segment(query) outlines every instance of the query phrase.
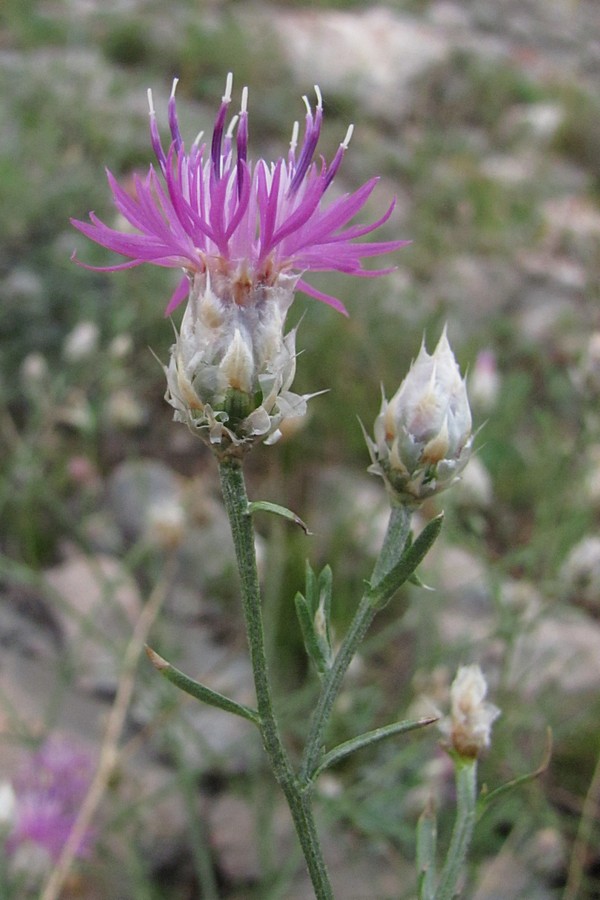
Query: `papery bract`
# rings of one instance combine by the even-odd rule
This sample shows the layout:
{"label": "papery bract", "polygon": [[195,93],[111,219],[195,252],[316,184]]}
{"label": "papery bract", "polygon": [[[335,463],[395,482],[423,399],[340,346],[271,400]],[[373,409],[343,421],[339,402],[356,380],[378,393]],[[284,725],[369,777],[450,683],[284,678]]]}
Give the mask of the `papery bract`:
{"label": "papery bract", "polygon": [[290,391],[296,369],[295,329],[284,335],[283,329],[287,312],[293,300],[295,278],[280,276],[277,285],[254,288],[245,306],[221,301],[218,284],[214,287],[208,276],[197,276],[166,371],[167,379],[167,400],[175,410],[174,418],[186,424],[210,445],[250,445],[256,441],[275,442],[280,435],[279,427],[285,419],[305,415],[307,396],[296,395]]}

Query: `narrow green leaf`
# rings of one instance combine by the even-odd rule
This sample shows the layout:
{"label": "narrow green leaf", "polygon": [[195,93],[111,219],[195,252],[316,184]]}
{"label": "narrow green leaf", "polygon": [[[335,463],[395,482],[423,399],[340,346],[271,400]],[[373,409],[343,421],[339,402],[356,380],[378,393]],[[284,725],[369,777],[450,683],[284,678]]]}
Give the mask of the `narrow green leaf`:
{"label": "narrow green leaf", "polygon": [[332,571],[330,566],[326,565],[319,575],[318,580],[319,594],[318,603],[322,608],[328,627],[330,622],[331,612],[332,588]]}
{"label": "narrow green leaf", "polygon": [[409,732],[430,725],[437,721],[437,717],[427,717],[416,720],[397,722],[360,735],[337,746],[326,754],[311,776],[311,780],[315,779],[327,768],[343,759],[352,753],[358,750],[392,736]]}
{"label": "narrow green leaf", "polygon": [[330,663],[333,661],[333,652],[331,638],[331,626],[332,580],[332,568],[328,565],[323,568],[318,578],[318,604],[313,618],[315,631],[319,640],[321,643],[325,654]]}
{"label": "narrow green leaf", "polygon": [[305,594],[306,602],[311,613],[314,617],[319,601],[319,594],[317,578],[308,560],[306,562],[305,581],[306,587]]}
{"label": "narrow green leaf", "polygon": [[456,800],[456,815],[449,846],[433,900],[455,900],[459,895],[458,885],[463,871],[471,843],[476,817],[477,793],[477,760],[454,755],[453,759],[455,768]]}
{"label": "narrow green leaf", "polygon": [[378,584],[393,568],[405,553],[412,541],[410,527],[412,516],[412,510],[406,506],[392,506],[390,516],[384,541],[370,580],[372,584]]}
{"label": "narrow green leaf", "polygon": [[382,579],[371,587],[369,594],[369,599],[373,606],[379,609],[386,605],[394,594],[413,574],[435,541],[440,531],[443,520],[443,513],[430,521],[412,543],[407,548],[400,559]]}
{"label": "narrow green leaf", "polygon": [[547,771],[550,762],[552,751],[552,731],[548,728],[547,737],[547,741],[543,758],[539,766],[532,772],[517,777],[488,793],[482,793],[479,798],[477,812],[479,817],[483,814],[491,802],[495,801],[499,797],[522,785],[530,782],[539,777]]}
{"label": "narrow green leaf", "polygon": [[146,652],[153,666],[169,681],[183,691],[195,698],[207,704],[231,713],[235,714],[252,722],[260,727],[260,719],[257,711],[236,702],[190,678],[167,661],[148,646],[146,646]]}
{"label": "narrow green leaf", "polygon": [[435,893],[436,869],[437,825],[435,810],[431,797],[418,821],[416,835],[416,857],[418,877],[418,900],[433,900]]}
{"label": "narrow green leaf", "polygon": [[302,634],[307,654],[315,666],[321,676],[330,668],[330,661],[319,638],[315,633],[314,624],[314,618],[303,595],[298,592],[295,598],[295,603],[296,611]]}
{"label": "narrow green leaf", "polygon": [[277,515],[297,525],[308,535],[312,534],[307,526],[299,516],[287,508],[267,501],[255,501],[249,502],[247,510],[249,515],[253,515],[255,512],[262,511]]}

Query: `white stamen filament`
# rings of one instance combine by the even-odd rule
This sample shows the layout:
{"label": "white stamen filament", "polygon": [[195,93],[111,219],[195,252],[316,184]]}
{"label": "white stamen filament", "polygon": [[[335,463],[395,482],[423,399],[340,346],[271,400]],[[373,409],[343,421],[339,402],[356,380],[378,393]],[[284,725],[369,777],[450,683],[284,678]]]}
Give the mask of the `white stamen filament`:
{"label": "white stamen filament", "polygon": [[149,108],[149,114],[151,117],[155,117],[155,111],[153,101],[152,89],[149,88],[147,91],[147,95]]}
{"label": "white stamen filament", "polygon": [[225,92],[222,98],[222,102],[229,103],[231,100],[232,95],[233,77],[233,73],[229,72],[227,76],[226,83]]}
{"label": "white stamen filament", "polygon": [[242,91],[240,114],[244,114],[247,112],[248,98],[248,88],[249,87],[245,86]]}
{"label": "white stamen filament", "polygon": [[226,139],[231,139],[233,135],[236,126],[239,120],[239,116],[235,114],[232,118],[225,135]]}
{"label": "white stamen filament", "polygon": [[303,95],[302,98],[307,110],[307,114],[311,117],[312,117],[312,112],[310,104],[308,99],[306,95]]}
{"label": "white stamen filament", "polygon": [[344,149],[348,148],[354,129],[354,124],[350,124],[347,130],[346,135],[340,146]]}
{"label": "white stamen filament", "polygon": [[172,88],[170,97],[172,98],[176,95],[175,94],[179,79],[176,76],[173,80]]}
{"label": "white stamen filament", "polygon": [[322,96],[321,91],[318,85],[314,85],[315,95],[316,93],[317,99],[317,108],[322,110],[323,106]]}
{"label": "white stamen filament", "polygon": [[192,146],[197,147],[202,139],[204,134],[204,130],[201,130],[197,135],[192,144]]}
{"label": "white stamen filament", "polygon": [[297,146],[299,131],[299,124],[296,120],[293,125],[292,134],[290,142],[290,149],[293,153],[296,150]]}

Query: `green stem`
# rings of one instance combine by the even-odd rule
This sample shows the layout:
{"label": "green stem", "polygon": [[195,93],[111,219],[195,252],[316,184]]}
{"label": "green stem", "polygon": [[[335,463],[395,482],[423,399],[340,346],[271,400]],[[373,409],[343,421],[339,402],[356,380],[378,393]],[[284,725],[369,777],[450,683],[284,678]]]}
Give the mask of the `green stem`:
{"label": "green stem", "polygon": [[[313,716],[304,754],[300,775],[300,780],[306,790],[310,785],[318,768],[323,752],[323,736],[334,703],[347,670],[377,611],[370,601],[368,592],[361,600],[332,667],[325,677]],[[402,555],[410,531],[411,510],[402,506],[393,506],[391,512],[388,527],[381,551],[375,565],[371,580],[372,585],[377,584],[387,574]]]}
{"label": "green stem", "polygon": [[322,853],[309,797],[301,790],[282,742],[274,712],[266,659],[260,590],[256,565],[254,531],[241,464],[236,458],[220,461],[220,475],[224,502],[231,528],[240,578],[243,610],[245,619],[256,693],[260,728],[264,746],[274,774],[286,797],[305,858],[317,900],[333,900],[333,895]]}
{"label": "green stem", "polygon": [[471,841],[475,822],[477,797],[477,760],[463,757],[455,757],[455,774],[457,794],[457,809],[455,823],[446,859],[435,896],[435,900],[452,900],[459,894],[458,885]]}

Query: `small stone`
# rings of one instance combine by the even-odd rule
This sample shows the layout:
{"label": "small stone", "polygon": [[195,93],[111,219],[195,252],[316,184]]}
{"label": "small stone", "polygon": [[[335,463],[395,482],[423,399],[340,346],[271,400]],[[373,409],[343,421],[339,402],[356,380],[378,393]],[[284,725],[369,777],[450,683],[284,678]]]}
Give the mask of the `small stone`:
{"label": "small stone", "polygon": [[505,155],[488,156],[481,162],[480,169],[482,175],[492,180],[509,187],[517,186],[530,183],[536,173],[535,158],[529,156]]}
{"label": "small stone", "polygon": [[600,685],[600,626],[587,615],[575,610],[565,610],[542,619],[516,638],[511,665],[511,681],[524,699],[531,700],[550,690],[560,692],[561,704],[568,703],[570,717],[589,710],[589,697],[597,696]]}
{"label": "small stone", "polygon": [[[108,501],[114,516],[126,539],[132,543],[152,536],[152,531],[163,510],[172,510],[174,506],[181,508],[180,484],[176,474],[168,467],[159,461],[150,459],[124,462],[115,468],[108,479]],[[172,512],[168,516],[172,520]]]}
{"label": "small stone", "polygon": [[91,690],[112,691],[116,689],[124,651],[143,607],[137,587],[126,570],[116,559],[100,554],[89,558],[75,551],[62,564],[45,572],[45,579],[49,587],[48,598],[65,638],[67,648],[73,662],[75,676],[79,684]]}
{"label": "small stone", "polygon": [[65,360],[69,363],[77,363],[85,361],[97,351],[100,335],[99,328],[95,322],[87,321],[82,321],[76,325],[74,329],[68,334],[64,341],[62,353]]}
{"label": "small stone", "polygon": [[600,612],[600,537],[589,535],[577,543],[571,550],[561,568],[560,577],[568,600],[585,607]]}
{"label": "small stone", "polygon": [[500,126],[501,133],[508,138],[514,138],[522,135],[529,143],[532,138],[545,144],[553,140],[563,123],[565,116],[564,110],[561,105],[552,103],[543,103],[525,104],[514,106],[509,109]]}
{"label": "small stone", "polygon": [[217,799],[210,807],[209,816],[210,839],[219,871],[232,884],[248,884],[260,880],[261,872],[257,836],[258,826],[257,815],[245,800],[230,794],[225,794]]}
{"label": "small stone", "polygon": [[493,488],[490,474],[479,457],[475,454],[469,461],[462,473],[459,480],[452,488],[452,501],[462,509],[486,510],[490,508],[493,500]]}
{"label": "small stone", "polygon": [[391,119],[396,126],[399,118],[410,110],[413,99],[411,89],[413,82],[433,65],[444,61],[450,53],[450,44],[440,29],[419,20],[401,16],[382,6],[376,6],[363,11],[315,10],[281,11],[269,23],[280,38],[280,47],[299,82],[304,83],[309,79],[319,84],[324,93],[351,93],[367,106],[370,113]]}

